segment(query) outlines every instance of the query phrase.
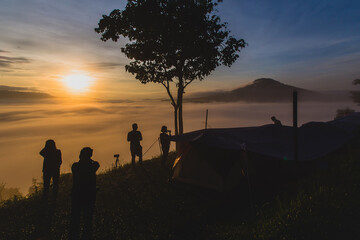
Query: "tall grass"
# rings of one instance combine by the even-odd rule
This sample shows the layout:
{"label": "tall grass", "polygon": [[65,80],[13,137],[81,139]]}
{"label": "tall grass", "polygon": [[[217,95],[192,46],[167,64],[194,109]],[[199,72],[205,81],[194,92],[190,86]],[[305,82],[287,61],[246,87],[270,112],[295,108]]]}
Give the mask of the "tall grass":
{"label": "tall grass", "polygon": [[360,190],[359,186],[360,182],[360,149],[356,143],[348,148],[340,155],[329,157],[323,160],[329,163],[329,167],[316,173],[293,184],[292,187],[297,190],[289,194],[289,192],[283,192],[264,204],[258,206],[254,216],[241,224],[221,224],[213,228],[214,236],[212,239],[280,239],[358,239],[360,235]]}
{"label": "tall grass", "polygon": [[[250,203],[246,195],[235,193],[217,193],[194,187],[169,182],[169,169],[175,157],[173,152],[169,157],[170,161],[167,169],[162,168],[159,157],[143,162],[143,167],[127,165],[105,171],[97,176],[98,189],[94,222],[94,239],[214,239],[218,240],[236,239],[356,239],[360,234],[360,209],[359,205],[360,195],[360,149],[355,145],[340,154],[323,160],[329,163],[329,167],[291,184],[292,191],[284,191],[267,199]],[[51,198],[47,201],[42,200],[41,192],[36,192],[29,197],[5,202],[0,208],[0,239],[67,239],[70,211],[70,194],[72,182],[72,174],[62,174],[58,198],[54,202]]]}

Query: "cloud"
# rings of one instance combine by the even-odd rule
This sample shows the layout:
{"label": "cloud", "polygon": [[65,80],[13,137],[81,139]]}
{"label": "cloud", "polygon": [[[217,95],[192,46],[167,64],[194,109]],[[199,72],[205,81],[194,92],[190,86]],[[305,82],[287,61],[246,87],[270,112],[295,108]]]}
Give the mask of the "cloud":
{"label": "cloud", "polygon": [[12,44],[16,46],[16,48],[21,49],[29,49],[37,47],[43,47],[44,45],[44,43],[41,44],[37,42],[29,40],[19,39],[12,39]]}
{"label": "cloud", "polygon": [[91,67],[93,67],[101,69],[111,69],[119,67],[123,67],[125,65],[124,63],[114,62],[100,62],[96,63],[92,63],[88,65]]}
{"label": "cloud", "polygon": [[5,73],[15,72],[13,70],[5,69],[7,70],[3,69],[0,69],[0,72]]}
{"label": "cloud", "polygon": [[13,64],[17,64],[30,63],[31,61],[30,59],[23,57],[14,57],[0,56],[0,68],[11,67],[12,67]]}
{"label": "cloud", "polygon": [[40,92],[26,91],[16,91],[4,90],[0,90],[0,100],[7,100],[11,99],[22,100],[40,100],[50,98],[52,98],[52,96],[48,94]]}
{"label": "cloud", "polygon": [[112,99],[108,100],[100,100],[101,103],[132,103],[135,101],[124,99]]}
{"label": "cloud", "polygon": [[0,90],[15,91],[33,91],[37,90],[35,88],[21,87],[16,87],[4,85],[0,85]]}
{"label": "cloud", "polygon": [[[0,113],[0,122],[6,122],[15,121],[24,120],[24,115],[28,113],[25,111],[13,111],[11,112],[4,112]],[[37,118],[34,116],[30,117],[32,118]],[[29,117],[27,118],[28,120],[29,118]]]}
{"label": "cloud", "polygon": [[30,109],[25,111],[25,109],[18,111],[8,111],[0,112],[0,122],[26,121],[33,119],[46,119],[52,116],[58,116],[59,118],[63,118],[77,116],[84,116],[97,115],[102,116],[105,114],[114,114],[115,111],[100,108],[91,106],[84,106],[72,108],[62,108],[51,110],[46,109],[45,105],[38,104],[37,106],[42,106],[35,110]]}

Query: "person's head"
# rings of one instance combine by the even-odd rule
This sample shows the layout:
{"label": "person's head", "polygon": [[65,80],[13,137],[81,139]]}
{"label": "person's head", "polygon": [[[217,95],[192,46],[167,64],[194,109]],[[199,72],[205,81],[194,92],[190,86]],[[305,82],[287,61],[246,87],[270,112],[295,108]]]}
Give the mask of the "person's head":
{"label": "person's head", "polygon": [[167,125],[166,127],[165,125],[161,127],[161,131],[162,133],[166,133],[167,131]]}
{"label": "person's head", "polygon": [[138,129],[138,125],[135,123],[133,123],[132,126],[132,128],[134,131]]}
{"label": "person's head", "polygon": [[90,159],[93,154],[93,149],[92,149],[89,147],[85,147],[80,151],[79,158],[80,160],[85,159],[83,160]]}
{"label": "person's head", "polygon": [[274,117],[273,115],[271,118],[272,121],[275,121],[276,119],[275,115]]}
{"label": "person's head", "polygon": [[45,148],[48,149],[56,149],[56,145],[54,140],[50,139],[46,141],[45,144]]}

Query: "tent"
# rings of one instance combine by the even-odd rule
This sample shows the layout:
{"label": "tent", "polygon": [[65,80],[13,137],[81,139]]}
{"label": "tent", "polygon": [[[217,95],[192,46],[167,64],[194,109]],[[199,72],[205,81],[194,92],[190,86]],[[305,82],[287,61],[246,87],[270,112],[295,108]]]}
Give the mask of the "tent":
{"label": "tent", "polygon": [[267,125],[255,127],[229,128],[200,130],[176,136],[172,136],[171,140],[178,143],[178,156],[173,167],[173,180],[193,184],[221,191],[232,189],[245,176],[250,176],[253,184],[263,184],[264,182],[277,180],[282,181],[286,179],[295,178],[304,173],[318,164],[317,160],[340,149],[354,137],[360,126],[360,112],[335,120],[327,122],[309,122],[298,128],[298,161],[294,161],[294,127],[286,126]]}

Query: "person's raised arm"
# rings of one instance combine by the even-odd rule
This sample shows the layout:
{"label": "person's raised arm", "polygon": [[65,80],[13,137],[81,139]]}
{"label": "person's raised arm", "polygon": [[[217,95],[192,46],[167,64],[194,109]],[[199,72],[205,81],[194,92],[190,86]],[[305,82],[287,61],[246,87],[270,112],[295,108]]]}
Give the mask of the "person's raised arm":
{"label": "person's raised arm", "polygon": [[46,151],[44,147],[39,153],[42,157],[45,157],[46,153]]}
{"label": "person's raised arm", "polygon": [[97,161],[93,161],[93,171],[96,173],[97,170],[99,169],[100,165]]}

